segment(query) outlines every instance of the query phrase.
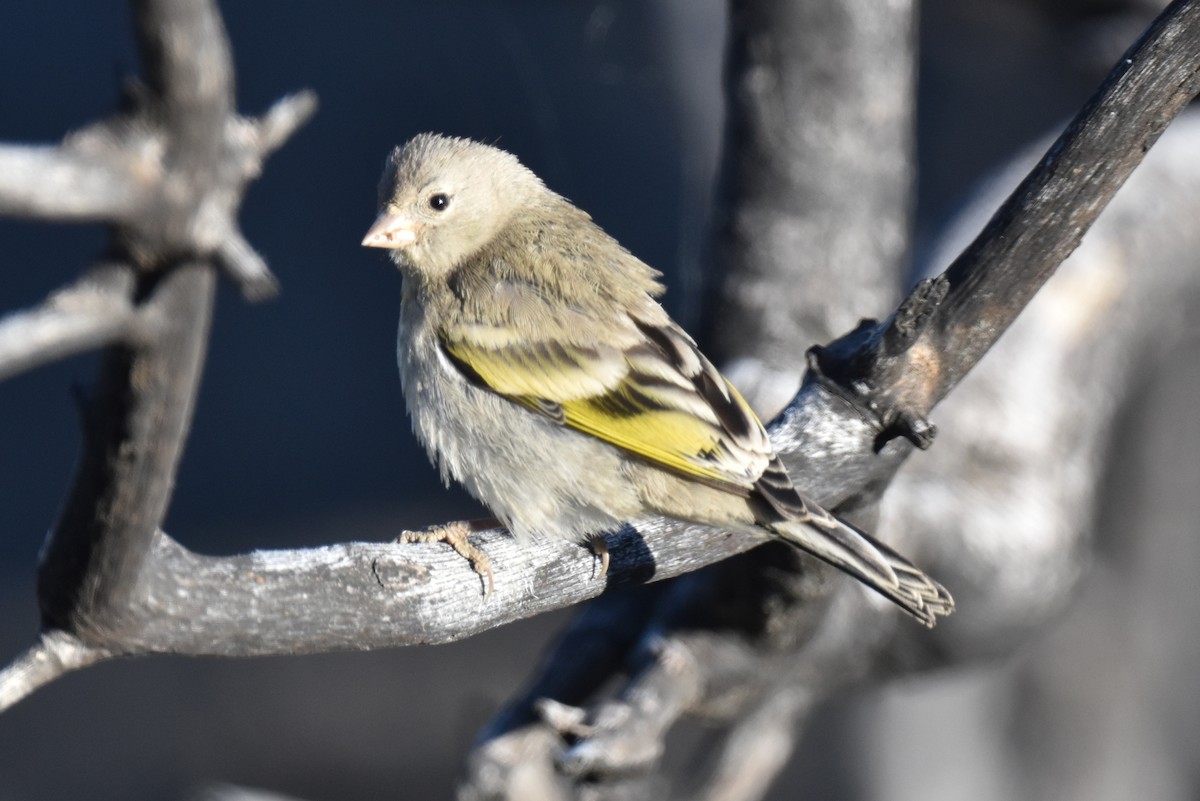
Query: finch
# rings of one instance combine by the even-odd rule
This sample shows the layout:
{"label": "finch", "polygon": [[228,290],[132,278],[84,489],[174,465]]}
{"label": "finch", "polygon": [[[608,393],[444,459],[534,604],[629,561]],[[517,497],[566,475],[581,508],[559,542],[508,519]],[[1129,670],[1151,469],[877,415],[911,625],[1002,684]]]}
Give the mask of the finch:
{"label": "finch", "polygon": [[664,292],[659,276],[506,151],[467,139],[422,133],[390,153],[379,188],[379,214],[361,244],[388,250],[403,276],[398,355],[403,392],[415,433],[447,482],[452,477],[485,504],[520,542],[541,536],[588,543],[627,523],[659,515],[784,541],[838,568],[887,597],[927,627],[955,608],[949,593],[903,557],[821,508],[795,488],[755,413],[655,299]]}

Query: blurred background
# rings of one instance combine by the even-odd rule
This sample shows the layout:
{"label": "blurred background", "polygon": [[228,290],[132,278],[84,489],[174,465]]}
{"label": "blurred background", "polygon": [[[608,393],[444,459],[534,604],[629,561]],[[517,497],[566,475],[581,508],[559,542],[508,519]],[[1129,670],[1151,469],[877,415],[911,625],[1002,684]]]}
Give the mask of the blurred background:
{"label": "blurred background", "polygon": [[[668,309],[686,326],[697,326],[704,287],[701,257],[723,123],[721,67],[726,7],[717,0],[374,2],[222,3],[236,63],[240,109],[257,114],[285,92],[307,87],[317,91],[321,110],[270,162],[243,205],[243,230],[283,282],[281,297],[253,307],[226,285],[219,300],[205,379],[166,530],[194,551],[213,553],[391,538],[402,529],[477,514],[465,494],[444,489],[408,431],[393,358],[400,277],[383,255],[357,246],[375,213],[375,184],[389,148],[428,129],[484,139],[511,151],[639,256],[666,273]],[[310,799],[450,798],[455,774],[474,732],[523,679],[565,615],[558,613],[439,648],[236,661],[158,658],[104,664],[55,682],[0,717],[0,801],[176,799],[211,781],[242,783]],[[998,162],[1067,120],[1161,3],[928,0],[921,4],[916,248],[919,252],[969,187]],[[115,108],[122,78],[137,71],[129,9],[121,2],[9,4],[0,13],[0,142],[50,142]],[[32,578],[38,549],[68,483],[79,438],[71,387],[89,383],[95,361],[83,356],[11,379],[0,386],[0,661],[27,647],[38,625]],[[104,244],[102,228],[0,220],[0,313],[26,307],[77,275]],[[818,740],[836,741],[876,698],[849,700],[817,721],[829,737],[809,738],[771,797],[790,799],[801,785],[815,797],[866,798],[864,784]],[[1181,430],[1188,406],[1169,399],[1194,395],[1200,373],[1175,378],[1140,437]],[[1177,448],[1183,475],[1195,476],[1195,449]]]}

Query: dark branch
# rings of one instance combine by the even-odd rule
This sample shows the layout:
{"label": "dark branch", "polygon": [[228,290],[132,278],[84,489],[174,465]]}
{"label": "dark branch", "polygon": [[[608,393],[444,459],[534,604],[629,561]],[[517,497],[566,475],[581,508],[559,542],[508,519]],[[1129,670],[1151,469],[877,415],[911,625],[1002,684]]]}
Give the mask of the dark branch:
{"label": "dark branch", "polygon": [[154,535],[164,517],[190,419],[206,343],[215,279],[211,268],[195,264],[175,267],[150,288],[151,296],[140,308],[156,323],[154,335],[138,346],[114,346],[105,353],[97,389],[86,405],[83,452],[66,506],[46,545],[38,574],[38,594],[44,626],[70,631],[92,645],[108,646],[119,642],[133,622],[127,615]]}
{"label": "dark branch", "polygon": [[1190,0],[1175,0],[1135,43],[1029,176],[1006,201],[978,237],[944,273],[949,289],[944,302],[931,316],[925,339],[939,354],[954,353],[952,360],[944,360],[930,391],[927,409],[946,395],[991,346],[1067,256],[1077,248],[1083,236],[1169,124],[1200,91],[1200,5]]}
{"label": "dark branch", "polygon": [[742,0],[730,3],[730,34],[725,66],[728,129],[724,149],[722,199],[713,267],[716,296],[709,320],[721,320],[703,345],[763,414],[775,415],[794,395],[805,366],[796,354],[811,343],[825,341],[850,328],[863,314],[881,314],[897,302],[911,212],[914,79],[911,58],[912,12],[906,3],[883,7],[873,2],[768,2]]}
{"label": "dark branch", "polygon": [[[72,180],[136,184],[144,195],[135,210],[121,209],[106,217],[114,224],[113,261],[106,274],[124,279],[101,303],[85,293],[95,282],[85,282],[38,311],[11,319],[12,334],[26,336],[0,364],[10,371],[56,355],[113,341],[104,355],[97,385],[84,407],[84,443],[74,483],[59,520],[47,542],[39,569],[39,602],[46,631],[61,630],[101,654],[137,651],[137,632],[146,609],[145,582],[155,574],[153,543],[173,491],[175,473],[190,423],[206,348],[218,259],[252,297],[272,292],[275,279],[238,230],[235,216],[247,181],[258,175],[263,160],[313,112],[315,101],[307,92],[281,100],[261,121],[235,117],[231,61],[219,13],[213,3],[188,0],[137,0],[138,38],[148,89],[131,93],[130,108],[120,117],[70,137],[58,151],[43,154],[49,163],[58,157],[70,168],[75,151],[105,151],[126,175],[76,174]],[[41,342],[27,337],[41,332]]]}
{"label": "dark branch", "polygon": [[234,109],[232,59],[223,23],[217,10],[211,3],[188,0],[134,0],[133,5],[143,74],[162,115],[173,157],[197,167],[211,168],[217,164],[222,129]]}
{"label": "dark branch", "polygon": [[878,327],[863,327],[816,354],[821,372],[844,387],[878,415],[882,433],[905,436],[924,447],[930,431],[923,418],[981,358],[1069,254],[1167,126],[1200,91],[1200,5],[1190,0],[1178,0],[1166,9],[1119,62],[1097,92],[972,243],[941,276],[920,285],[892,319]]}

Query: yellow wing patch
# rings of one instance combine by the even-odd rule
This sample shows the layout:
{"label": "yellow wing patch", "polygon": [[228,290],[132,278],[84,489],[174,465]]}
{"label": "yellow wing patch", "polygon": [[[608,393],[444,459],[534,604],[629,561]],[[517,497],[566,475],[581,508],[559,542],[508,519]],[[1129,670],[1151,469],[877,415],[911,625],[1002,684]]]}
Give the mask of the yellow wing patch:
{"label": "yellow wing patch", "polygon": [[[475,343],[443,340],[443,347],[464,373],[508,400],[669,470],[738,494],[749,493],[762,469],[732,452],[727,431],[707,398],[703,399],[693,383],[680,377],[674,383],[659,376],[633,372],[623,350],[544,342],[488,348]],[[714,376],[729,394],[721,401],[757,426],[756,418],[733,388],[714,371]]]}
{"label": "yellow wing patch", "polygon": [[[707,456],[716,454],[720,446],[720,433],[710,424],[682,411],[639,405],[619,389],[608,396],[581,400],[562,404],[565,424],[629,452],[638,457],[680,473],[723,484],[733,484],[728,473],[714,466],[706,466],[702,460]],[[611,403],[614,398],[624,402]]]}
{"label": "yellow wing patch", "polygon": [[528,396],[561,403],[602,394],[621,381],[628,369],[619,350],[575,347],[551,342],[536,342],[499,348],[484,347],[462,340],[444,341],[443,346],[447,353],[465,367],[496,393],[514,398]]}

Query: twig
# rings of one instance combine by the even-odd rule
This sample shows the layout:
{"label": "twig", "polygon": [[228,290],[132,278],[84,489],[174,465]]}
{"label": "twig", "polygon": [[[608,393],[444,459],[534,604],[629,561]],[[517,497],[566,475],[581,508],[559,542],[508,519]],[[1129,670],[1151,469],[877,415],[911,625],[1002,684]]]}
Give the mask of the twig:
{"label": "twig", "polygon": [[137,315],[129,296],[132,286],[132,276],[114,267],[103,271],[103,277],[98,272],[52,295],[41,305],[31,310],[10,314],[0,320],[0,380],[38,365],[130,337],[135,326]]}
{"label": "twig", "polygon": [[73,636],[63,631],[48,631],[41,634],[36,643],[0,671],[0,709],[7,709],[40,687],[74,670],[91,665],[108,657],[108,652],[88,646]]}
{"label": "twig", "polygon": [[61,146],[0,145],[0,214],[61,221],[106,221],[131,219],[147,202],[149,187],[138,183],[135,178],[137,172],[111,140],[107,126],[99,126],[74,136]]}

